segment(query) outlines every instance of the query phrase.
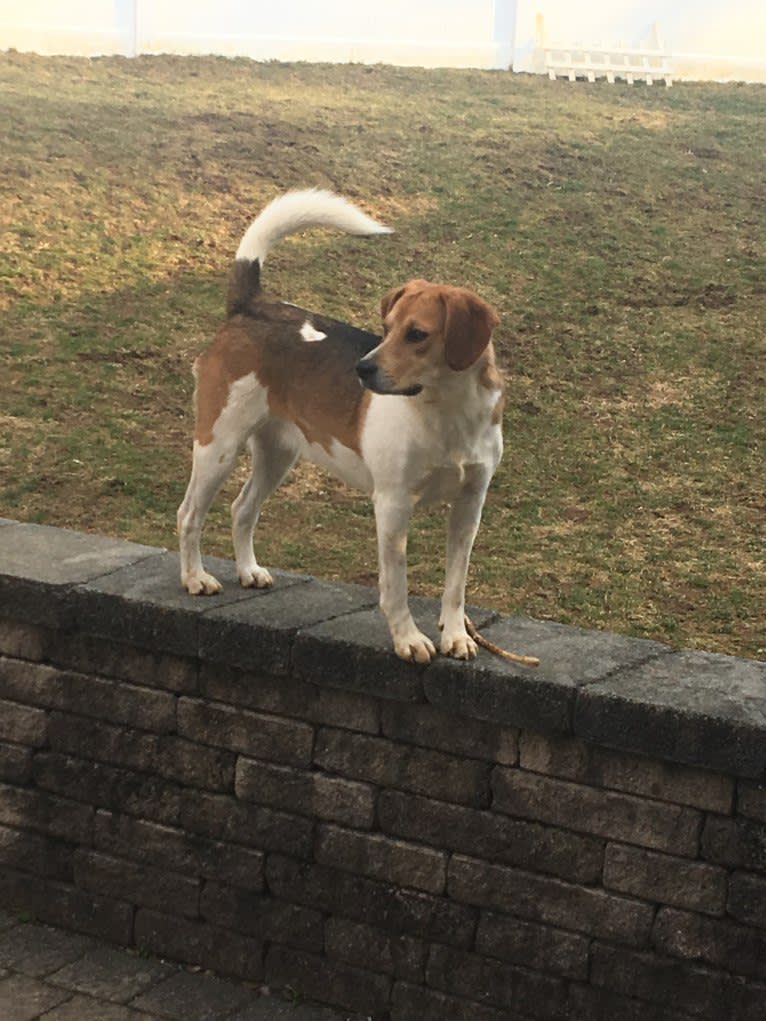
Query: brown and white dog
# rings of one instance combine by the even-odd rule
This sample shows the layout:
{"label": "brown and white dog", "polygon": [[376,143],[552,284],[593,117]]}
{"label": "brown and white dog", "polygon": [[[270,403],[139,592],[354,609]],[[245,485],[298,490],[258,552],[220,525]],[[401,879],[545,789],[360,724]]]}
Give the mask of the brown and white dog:
{"label": "brown and white dog", "polygon": [[243,586],[271,586],[271,574],[255,561],[252,537],[263,501],[274,491],[298,458],[307,458],[373,498],[378,540],[380,603],[389,625],[396,653],[404,659],[426,663],[436,654],[432,641],[417,628],[408,606],[406,559],[408,521],[415,506],[436,501],[451,503],[448,526],[446,582],[441,607],[441,652],[464,660],[476,656],[476,645],[465,629],[464,594],[469,560],[488,486],[501,456],[503,383],[495,367],[491,335],[498,321],[493,309],[468,290],[415,279],[387,293],[382,300],[383,338],[262,295],[259,275],[269,248],[284,236],[308,226],[330,226],[354,234],[388,233],[387,229],[342,198],[325,191],[290,192],[273,201],[248,228],[237,251],[230,278],[226,321],[208,350],[196,360],[196,423],[191,480],[178,514],[182,582],[191,594],[215,594],[221,584],[202,567],[200,535],[209,506],[245,447],[252,459],[252,472],[232,506],[232,533],[239,578]]}

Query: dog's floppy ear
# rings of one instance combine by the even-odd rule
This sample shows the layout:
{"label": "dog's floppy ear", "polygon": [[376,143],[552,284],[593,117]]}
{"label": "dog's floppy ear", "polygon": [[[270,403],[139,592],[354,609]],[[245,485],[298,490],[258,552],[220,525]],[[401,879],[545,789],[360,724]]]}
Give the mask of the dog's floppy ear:
{"label": "dog's floppy ear", "polygon": [[420,278],[413,278],[400,287],[392,289],[384,295],[381,301],[381,316],[383,320],[406,291],[416,291],[428,285],[428,281]]}
{"label": "dog's floppy ear", "polygon": [[464,370],[474,364],[486,348],[493,332],[499,321],[497,314],[491,307],[471,292],[461,288],[454,288],[446,292],[442,297],[446,307],[445,332],[445,350],[447,363],[451,369],[458,371]]}
{"label": "dog's floppy ear", "polygon": [[381,300],[381,318],[384,320],[396,302],[400,299],[406,288],[406,284],[398,288],[394,288],[386,293]]}

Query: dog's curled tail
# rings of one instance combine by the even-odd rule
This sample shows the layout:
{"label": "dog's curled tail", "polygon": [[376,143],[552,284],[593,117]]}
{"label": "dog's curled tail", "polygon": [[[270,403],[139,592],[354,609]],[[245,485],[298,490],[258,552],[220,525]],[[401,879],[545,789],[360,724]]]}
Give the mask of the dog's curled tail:
{"label": "dog's curled tail", "polygon": [[260,289],[260,270],[270,249],[283,238],[302,229],[316,226],[333,228],[356,235],[390,234],[391,229],[379,223],[346,199],[326,190],[308,189],[289,192],[273,200],[247,228],[238,247],[230,279],[226,311],[229,316],[246,310],[249,303]]}
{"label": "dog's curled tail", "polygon": [[236,254],[236,260],[259,261],[262,266],[271,247],[285,236],[305,228],[317,226],[331,227],[355,235],[390,233],[391,229],[382,225],[367,215],[345,198],[325,190],[310,189],[290,192],[278,197],[266,206],[245,232]]}

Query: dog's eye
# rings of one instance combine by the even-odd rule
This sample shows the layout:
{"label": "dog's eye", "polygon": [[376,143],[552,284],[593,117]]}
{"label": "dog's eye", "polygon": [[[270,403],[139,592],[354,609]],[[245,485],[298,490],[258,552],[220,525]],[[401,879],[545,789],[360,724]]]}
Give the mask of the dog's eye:
{"label": "dog's eye", "polygon": [[409,342],[418,342],[426,339],[428,335],[427,332],[411,326],[406,332],[405,339]]}

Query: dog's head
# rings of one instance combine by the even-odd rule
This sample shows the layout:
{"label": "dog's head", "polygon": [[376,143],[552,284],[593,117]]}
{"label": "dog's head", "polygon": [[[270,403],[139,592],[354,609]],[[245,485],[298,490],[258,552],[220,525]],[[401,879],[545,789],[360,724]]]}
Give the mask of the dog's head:
{"label": "dog's head", "polygon": [[499,319],[493,309],[473,293],[465,288],[430,283],[421,279],[415,279],[391,291],[382,298],[383,341],[357,364],[357,371],[363,385],[377,393],[411,395],[417,394],[425,387],[437,385],[445,376],[464,371],[476,363],[486,349]]}

